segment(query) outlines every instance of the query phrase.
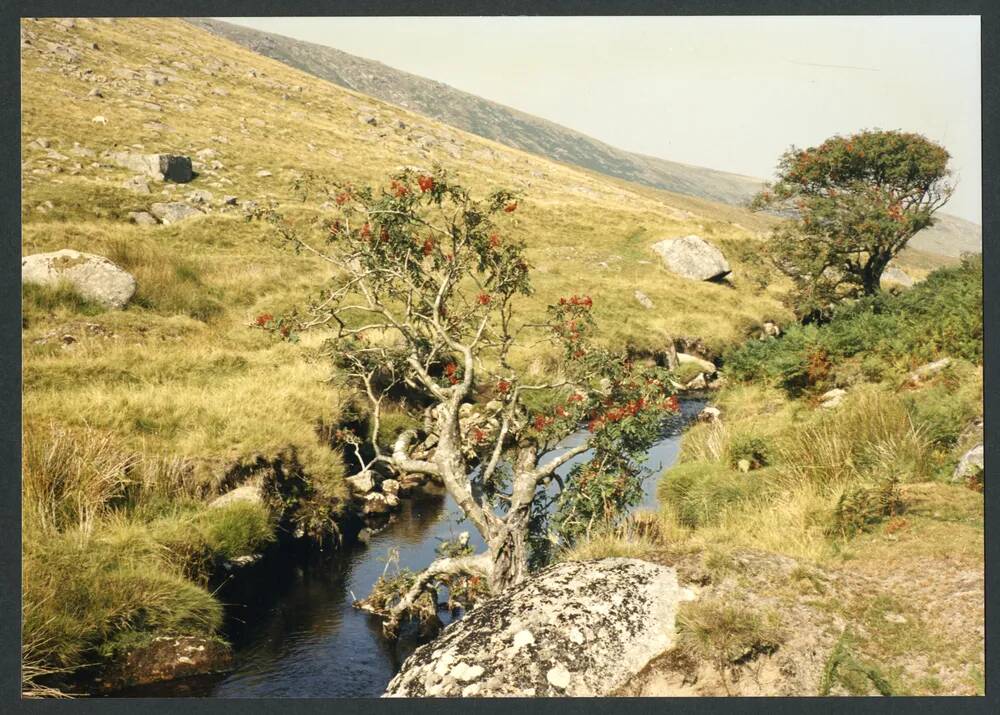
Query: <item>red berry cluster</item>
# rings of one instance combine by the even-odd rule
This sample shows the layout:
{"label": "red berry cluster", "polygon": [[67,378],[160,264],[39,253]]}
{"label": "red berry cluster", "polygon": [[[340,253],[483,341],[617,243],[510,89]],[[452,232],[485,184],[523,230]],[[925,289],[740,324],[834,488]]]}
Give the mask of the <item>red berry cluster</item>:
{"label": "red berry cluster", "polygon": [[432,176],[421,175],[418,179],[418,184],[421,192],[425,193],[432,190],[436,184]]}
{"label": "red berry cluster", "polygon": [[273,315],[269,313],[262,313],[255,318],[255,324],[262,327],[273,321]]}
{"label": "red berry cluster", "polygon": [[395,180],[391,182],[391,188],[394,194],[397,198],[401,198],[406,196],[410,193],[410,189],[405,185]]}
{"label": "red berry cluster", "polygon": [[445,377],[449,380],[450,384],[454,385],[459,382],[457,375],[457,367],[454,363],[450,363],[445,366]]}

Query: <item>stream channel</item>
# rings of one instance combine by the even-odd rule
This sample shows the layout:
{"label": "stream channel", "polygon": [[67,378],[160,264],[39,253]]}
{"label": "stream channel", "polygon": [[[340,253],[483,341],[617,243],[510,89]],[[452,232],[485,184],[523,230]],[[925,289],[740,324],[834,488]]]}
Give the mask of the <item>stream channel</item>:
{"label": "stream channel", "polygon": [[[484,546],[473,525],[460,521],[461,512],[448,495],[420,493],[404,500],[386,528],[372,536],[368,544],[355,543],[332,551],[270,555],[219,593],[227,606],[228,622],[225,635],[234,645],[235,669],[227,673],[159,683],[114,694],[127,697],[319,697],[378,697],[418,643],[411,637],[390,641],[382,636],[380,620],[351,606],[354,599],[366,596],[387,565],[387,554],[398,553],[398,566],[418,570],[434,559],[437,545],[467,530],[477,552]],[[647,454],[643,501],[636,509],[655,509],[657,476],[677,460],[684,426],[706,405],[705,399],[682,399],[681,414],[666,423],[661,436]],[[579,443],[588,433],[584,430],[567,437],[551,455]],[[559,468],[562,475],[577,461],[590,458],[586,453]],[[439,616],[447,624],[450,615],[444,610]]]}

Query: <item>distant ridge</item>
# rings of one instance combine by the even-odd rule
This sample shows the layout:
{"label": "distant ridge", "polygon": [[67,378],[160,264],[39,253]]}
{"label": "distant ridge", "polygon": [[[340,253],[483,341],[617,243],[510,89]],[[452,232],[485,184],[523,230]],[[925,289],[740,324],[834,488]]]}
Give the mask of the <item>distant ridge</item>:
{"label": "distant ridge", "polygon": [[[733,205],[741,204],[760,188],[764,180],[637,154],[616,148],[574,130],[431,80],[332,48],[207,18],[185,18],[188,22],[258,53],[338,85],[411,110],[494,141],[558,161],[579,166],[614,177],[673,192]],[[915,236],[910,245],[922,251],[952,257],[968,252],[981,252],[982,230],[979,225],[951,215],[939,214],[937,224]]]}

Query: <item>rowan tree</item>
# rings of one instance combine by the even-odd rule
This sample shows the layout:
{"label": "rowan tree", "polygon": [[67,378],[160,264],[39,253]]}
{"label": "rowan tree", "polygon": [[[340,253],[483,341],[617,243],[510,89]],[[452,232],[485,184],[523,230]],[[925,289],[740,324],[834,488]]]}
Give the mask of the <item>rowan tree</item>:
{"label": "rowan tree", "polygon": [[[325,190],[336,208],[317,231],[299,228],[271,209],[261,211],[289,244],[331,265],[334,275],[311,304],[279,318],[269,315],[263,325],[292,340],[303,330],[329,329],[329,350],[339,368],[368,399],[371,428],[365,439],[371,456],[361,467],[386,475],[426,474],[441,482],[486,543],[483,553],[450,552],[408,580],[386,610],[386,632],[394,632],[400,618],[428,591],[459,576],[476,578],[493,594],[521,581],[528,573],[530,556],[544,554],[546,545],[565,545],[600,526],[611,524],[641,498],[642,458],[660,432],[664,416],[679,409],[664,370],[634,364],[624,355],[594,345],[593,299],[583,294],[565,296],[547,307],[544,315],[525,309],[532,290],[524,243],[510,236],[520,198],[503,189],[478,200],[439,169],[428,175],[401,171],[380,188],[335,185]],[[402,430],[387,449],[380,438],[382,414],[400,386],[424,399],[423,428]],[[529,380],[518,367],[517,350],[535,352],[546,349],[559,350],[559,369],[542,380]],[[584,425],[588,436],[577,445],[554,454],[553,447]],[[578,456],[582,460],[561,477],[556,470]]]}
{"label": "rowan tree", "polygon": [[933,224],[933,214],[947,202],[953,190],[948,169],[949,152],[919,134],[894,131],[867,130],[847,137],[836,136],[808,149],[791,148],[780,158],[776,182],[767,186],[752,199],[751,208],[777,210],[792,216],[775,230],[769,243],[769,255],[776,267],[792,279],[794,287],[790,302],[800,317],[822,317],[838,300],[877,293],[883,271],[915,233]]}

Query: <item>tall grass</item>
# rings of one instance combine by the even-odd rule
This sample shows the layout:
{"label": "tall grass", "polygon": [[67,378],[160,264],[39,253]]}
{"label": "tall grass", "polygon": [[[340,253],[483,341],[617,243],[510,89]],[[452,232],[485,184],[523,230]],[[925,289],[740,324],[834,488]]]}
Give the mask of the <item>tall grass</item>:
{"label": "tall grass", "polygon": [[92,429],[71,430],[57,424],[38,425],[28,420],[24,435],[23,502],[22,621],[23,688],[28,695],[56,695],[58,679],[115,654],[118,648],[160,635],[212,635],[222,623],[222,606],[202,585],[214,560],[253,553],[273,539],[273,523],[264,506],[239,502],[220,509],[206,509],[183,463],[154,458],[122,448],[110,434]]}

